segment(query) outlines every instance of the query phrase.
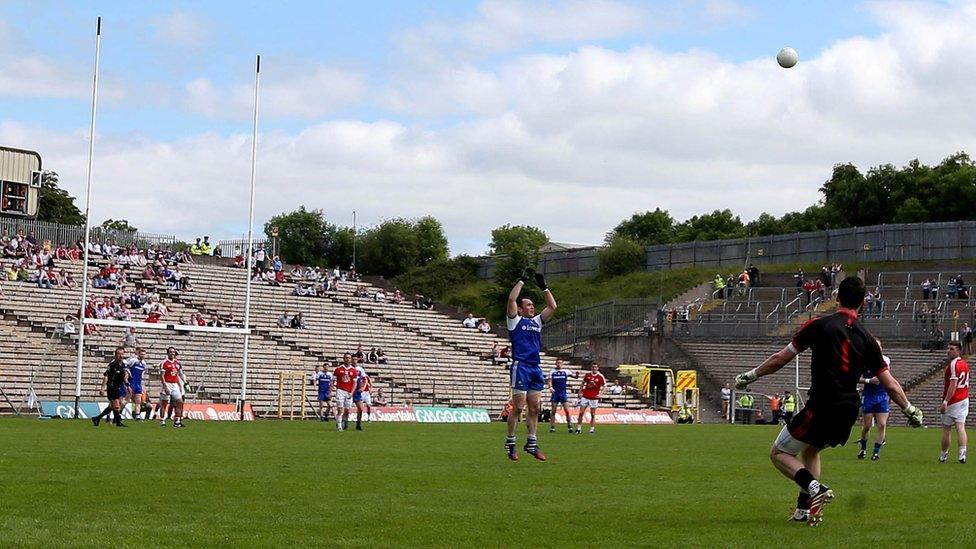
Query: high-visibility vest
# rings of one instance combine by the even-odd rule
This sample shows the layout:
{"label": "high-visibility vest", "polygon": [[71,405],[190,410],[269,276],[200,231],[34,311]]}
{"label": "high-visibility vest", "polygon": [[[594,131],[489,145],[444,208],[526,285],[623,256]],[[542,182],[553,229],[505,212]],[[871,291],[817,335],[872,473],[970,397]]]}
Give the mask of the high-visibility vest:
{"label": "high-visibility vest", "polygon": [[783,403],[784,410],[791,413],[796,411],[796,397],[792,394],[785,397]]}
{"label": "high-visibility vest", "polygon": [[738,400],[739,406],[745,408],[752,408],[754,404],[754,397],[749,394],[743,394]]}

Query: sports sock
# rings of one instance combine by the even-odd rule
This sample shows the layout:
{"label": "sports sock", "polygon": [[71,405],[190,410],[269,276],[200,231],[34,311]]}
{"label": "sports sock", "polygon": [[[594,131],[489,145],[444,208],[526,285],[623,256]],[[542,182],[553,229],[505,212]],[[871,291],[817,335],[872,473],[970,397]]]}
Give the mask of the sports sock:
{"label": "sports sock", "polygon": [[113,415],[113,419],[115,424],[117,425],[121,424],[121,414],[118,410],[114,410],[112,411]]}
{"label": "sports sock", "polygon": [[967,446],[960,446],[959,451],[959,458],[962,459],[967,457]]}
{"label": "sports sock", "polygon": [[941,451],[940,454],[940,458],[943,459],[947,459],[949,454],[949,452],[947,451]]}
{"label": "sports sock", "polygon": [[866,451],[867,444],[867,440],[865,439],[861,439],[857,441],[859,442],[858,443],[861,451]]}
{"label": "sports sock", "polygon": [[[805,468],[801,468],[794,474],[794,482],[804,491],[809,494],[810,492],[811,485],[815,480],[810,471]],[[819,482],[816,486],[819,487]]]}
{"label": "sports sock", "polygon": [[797,498],[797,503],[796,507],[800,510],[809,510],[811,502],[810,496],[804,492],[800,492]]}
{"label": "sports sock", "polygon": [[112,408],[108,407],[103,410],[96,416],[95,415],[95,419],[99,419],[99,420],[105,417],[112,412]]}
{"label": "sports sock", "polygon": [[873,451],[874,455],[879,455],[881,449],[883,445],[883,442],[875,442]]}
{"label": "sports sock", "polygon": [[527,441],[526,445],[529,450],[532,451],[536,449],[537,447],[537,437],[534,435],[528,435],[527,437]]}
{"label": "sports sock", "polygon": [[506,445],[514,445],[516,442],[516,438],[515,434],[510,436],[506,436]]}

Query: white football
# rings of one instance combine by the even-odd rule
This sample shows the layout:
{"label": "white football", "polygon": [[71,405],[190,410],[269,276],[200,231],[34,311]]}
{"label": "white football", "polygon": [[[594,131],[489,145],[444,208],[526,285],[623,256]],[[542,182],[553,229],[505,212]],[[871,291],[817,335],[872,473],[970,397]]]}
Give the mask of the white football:
{"label": "white football", "polygon": [[779,65],[784,68],[791,68],[797,64],[798,60],[798,54],[792,47],[784,47],[779,52],[776,58]]}

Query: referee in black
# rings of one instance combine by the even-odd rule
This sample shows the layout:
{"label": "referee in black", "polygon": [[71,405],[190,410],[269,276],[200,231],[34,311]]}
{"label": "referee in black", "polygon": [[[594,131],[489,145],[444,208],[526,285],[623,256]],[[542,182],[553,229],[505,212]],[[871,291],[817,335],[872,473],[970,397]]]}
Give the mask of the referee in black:
{"label": "referee in black", "polygon": [[125,347],[117,347],[115,351],[115,357],[108,365],[103,375],[100,391],[100,395],[105,395],[109,401],[109,406],[98,415],[92,418],[93,425],[98,426],[102,418],[107,416],[110,412],[113,414],[114,424],[119,427],[126,427],[121,420],[121,410],[123,405],[124,387],[128,381],[129,373],[125,363]]}

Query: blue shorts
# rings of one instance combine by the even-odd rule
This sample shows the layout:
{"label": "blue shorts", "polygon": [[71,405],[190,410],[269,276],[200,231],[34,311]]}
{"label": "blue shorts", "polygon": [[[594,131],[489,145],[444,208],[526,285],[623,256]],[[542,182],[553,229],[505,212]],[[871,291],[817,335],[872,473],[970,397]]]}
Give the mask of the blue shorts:
{"label": "blue shorts", "polygon": [[328,390],[322,391],[324,390],[319,390],[318,393],[318,401],[328,401],[330,398],[330,393]]}
{"label": "blue shorts", "polygon": [[864,397],[862,404],[863,413],[889,413],[889,398],[887,394],[881,394],[883,395]]}
{"label": "blue shorts", "polygon": [[545,388],[545,377],[542,369],[539,364],[528,364],[515,361],[511,367],[511,386],[514,390],[525,392],[531,391],[540,392]]}
{"label": "blue shorts", "polygon": [[355,403],[362,402],[363,398],[362,397],[362,391],[355,391],[353,394],[353,402]]}
{"label": "blue shorts", "polygon": [[550,402],[554,404],[564,404],[568,402],[568,396],[566,392],[554,392],[551,397]]}
{"label": "blue shorts", "polygon": [[133,384],[134,385],[130,385],[130,387],[132,394],[139,394],[143,393],[143,388],[141,384],[137,385]]}

